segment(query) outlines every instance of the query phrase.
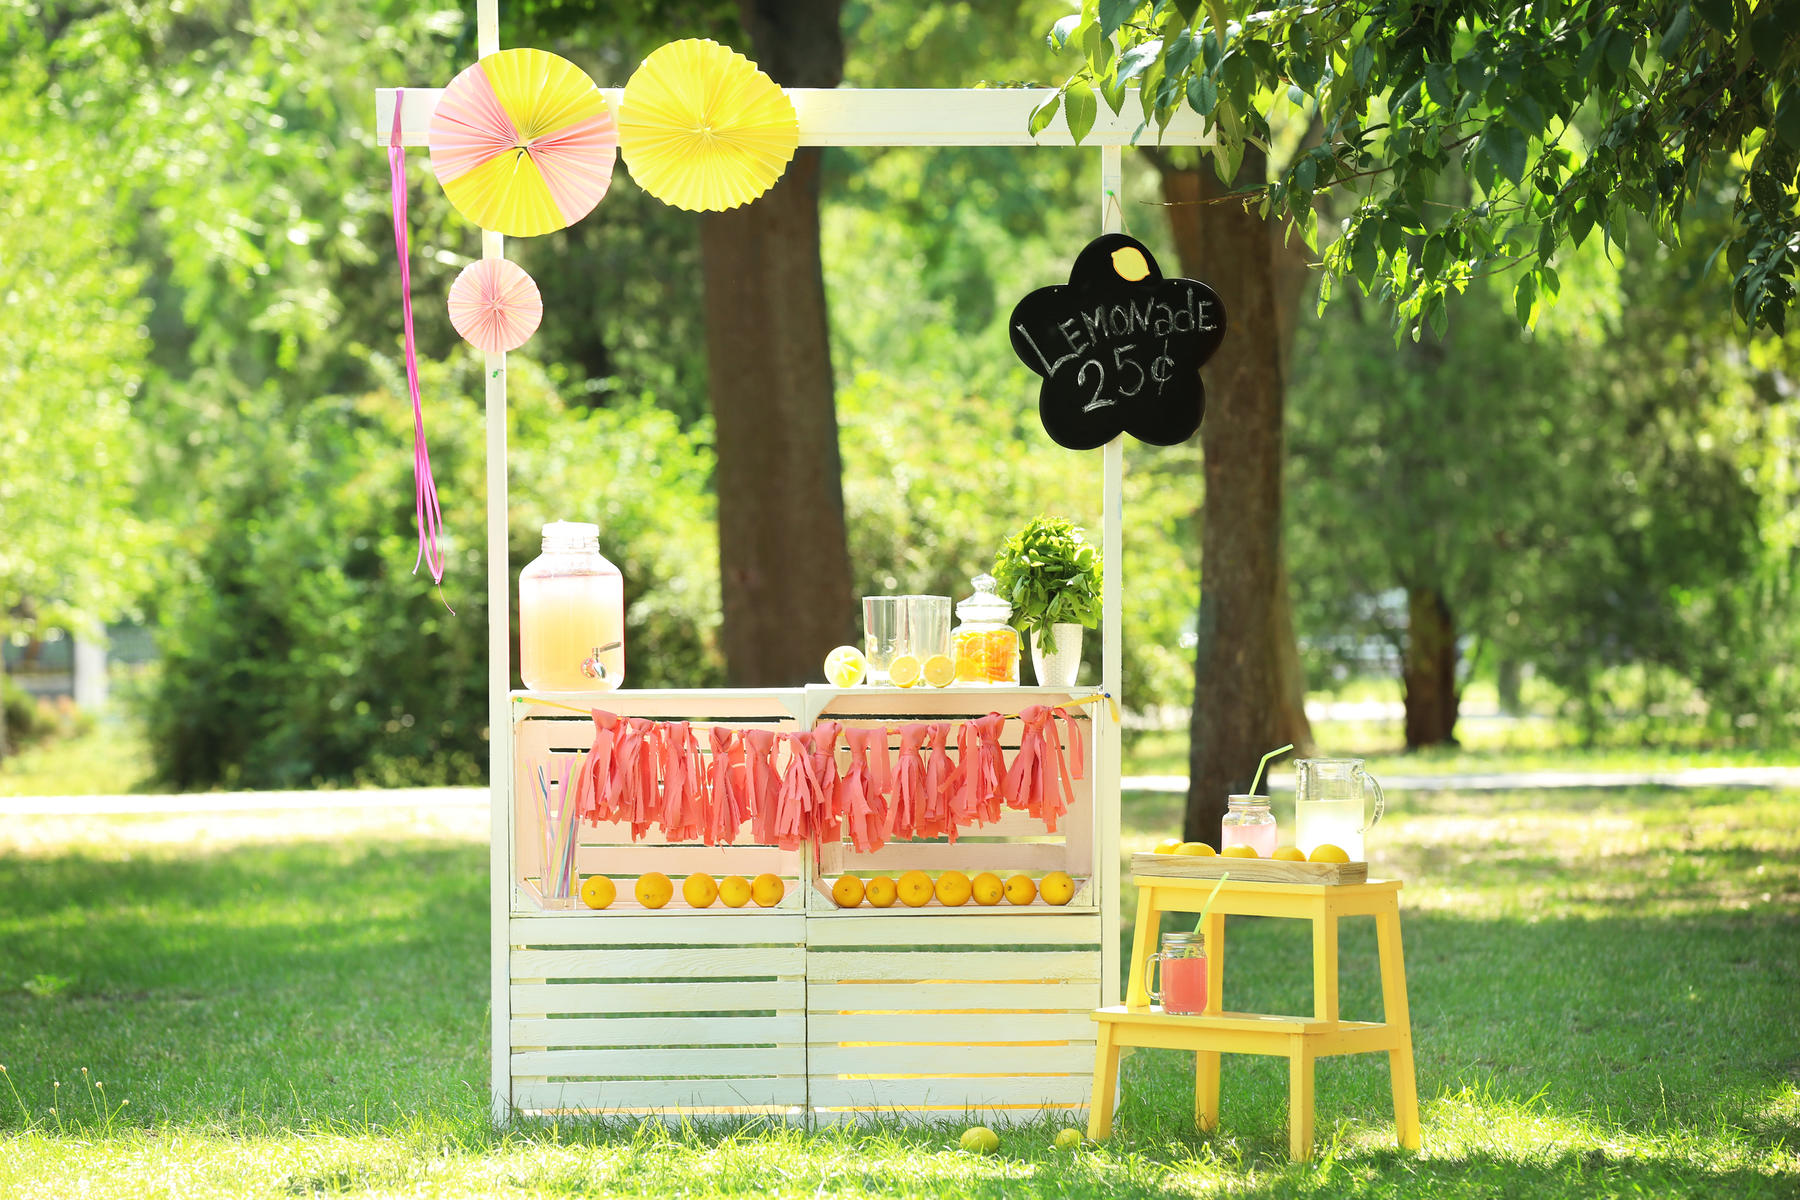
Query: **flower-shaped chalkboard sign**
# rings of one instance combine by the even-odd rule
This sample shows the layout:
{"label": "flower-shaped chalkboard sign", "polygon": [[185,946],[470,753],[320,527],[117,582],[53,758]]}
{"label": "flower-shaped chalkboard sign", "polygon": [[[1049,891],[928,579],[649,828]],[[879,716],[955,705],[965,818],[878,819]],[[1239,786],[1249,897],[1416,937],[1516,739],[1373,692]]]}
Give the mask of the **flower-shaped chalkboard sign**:
{"label": "flower-shaped chalkboard sign", "polygon": [[1067,285],[1041,288],[1025,296],[1014,309],[1009,324],[1011,344],[1023,363],[1044,378],[1040,394],[1040,417],[1051,438],[1064,447],[1081,450],[1100,447],[1122,432],[1154,445],[1172,445],[1187,440],[1198,429],[1204,410],[1204,392],[1197,370],[1218,348],[1225,330],[1225,314],[1219,296],[1205,283],[1183,278],[1165,279],[1147,248],[1124,234],[1105,234],[1093,241],[1077,256]]}

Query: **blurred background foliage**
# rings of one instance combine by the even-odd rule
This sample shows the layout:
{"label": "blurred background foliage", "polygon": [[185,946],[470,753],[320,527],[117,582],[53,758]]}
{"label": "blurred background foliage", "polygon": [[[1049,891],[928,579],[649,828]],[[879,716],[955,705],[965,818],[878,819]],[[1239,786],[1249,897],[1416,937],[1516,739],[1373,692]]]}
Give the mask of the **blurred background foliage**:
{"label": "blurred background foliage", "polygon": [[[163,661],[141,704],[160,777],[177,787],[476,782],[485,772],[483,479],[479,359],[449,330],[441,298],[479,241],[410,153],[412,263],[426,420],[450,540],[443,598],[414,567],[410,441],[385,155],[374,143],[372,87],[445,80],[472,57],[472,16],[395,0],[190,0],[184,5],[50,0],[0,11],[11,70],[0,84],[0,213],[0,631],[15,637],[124,619],[153,627]],[[1505,681],[1533,672],[1597,740],[1629,712],[1699,722],[1720,740],[1779,744],[1796,738],[1800,481],[1791,344],[1734,332],[1720,278],[1678,255],[1648,252],[1621,264],[1590,255],[1565,266],[1563,300],[1527,334],[1509,317],[1509,287],[1476,285],[1456,303],[1446,339],[1394,345],[1386,314],[1343,302],[1301,320],[1289,383],[1288,549],[1302,649],[1315,690],[1393,672],[1411,587],[1445,595],[1471,671]],[[1060,280],[1097,223],[1090,154],[876,150],[829,154],[823,230],[851,549],[858,590],[965,594],[1007,533],[1040,511],[1098,528],[1099,462],[1050,445],[1035,418],[1036,381],[1012,360],[1003,323],[1020,294]],[[510,367],[512,569],[532,558],[544,520],[593,519],[627,582],[629,683],[702,687],[720,682],[718,561],[696,221],[643,196],[623,168],[596,214],[567,232],[509,246],[545,291],[545,324]],[[1128,447],[1126,562],[1125,688],[1142,712],[1188,702],[1198,588],[1199,447]],[[848,81],[863,86],[1007,85],[1054,74],[1037,38],[1065,4],[844,5]],[[673,36],[737,36],[733,4],[625,4],[603,28],[554,0],[508,4],[504,39],[565,52],[605,84],[621,84],[644,52]],[[1127,204],[1127,227],[1172,264],[1166,220],[1156,204]],[[1154,179],[1128,156],[1128,196],[1155,197]]]}

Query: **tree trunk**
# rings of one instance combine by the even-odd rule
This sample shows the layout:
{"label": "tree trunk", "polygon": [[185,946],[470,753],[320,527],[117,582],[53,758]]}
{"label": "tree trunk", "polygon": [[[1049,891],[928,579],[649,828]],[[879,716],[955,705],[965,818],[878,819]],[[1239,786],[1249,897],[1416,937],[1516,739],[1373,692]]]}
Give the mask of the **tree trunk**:
{"label": "tree trunk", "polygon": [[8,732],[4,699],[5,693],[6,668],[3,656],[0,656],[0,762],[4,761],[9,752]]}
{"label": "tree trunk", "polygon": [[[723,642],[729,682],[737,686],[793,686],[815,678],[829,649],[852,639],[852,600],[819,233],[820,150],[801,149],[776,187],[752,204],[702,218],[709,389],[716,429]],[[759,65],[784,86],[831,88],[841,82],[843,55],[837,0],[742,0],[739,8]]]}
{"label": "tree trunk", "polygon": [[[1202,580],[1190,753],[1190,782],[1183,836],[1216,844],[1228,794],[1246,791],[1262,755],[1280,743],[1283,675],[1276,627],[1292,623],[1279,611],[1284,389],[1273,239],[1269,225],[1236,202],[1208,203],[1224,191],[1205,169],[1161,173],[1183,273],[1205,280],[1221,294],[1228,318],[1228,334],[1207,369],[1207,411],[1201,429],[1205,494],[1201,514]],[[1239,179],[1260,183],[1267,167],[1262,153],[1249,148]]]}
{"label": "tree trunk", "polygon": [[1413,588],[1408,590],[1408,635],[1403,661],[1404,727],[1407,750],[1442,744],[1456,744],[1455,732],[1460,698],[1456,686],[1457,648],[1452,614],[1441,590],[1434,588]]}

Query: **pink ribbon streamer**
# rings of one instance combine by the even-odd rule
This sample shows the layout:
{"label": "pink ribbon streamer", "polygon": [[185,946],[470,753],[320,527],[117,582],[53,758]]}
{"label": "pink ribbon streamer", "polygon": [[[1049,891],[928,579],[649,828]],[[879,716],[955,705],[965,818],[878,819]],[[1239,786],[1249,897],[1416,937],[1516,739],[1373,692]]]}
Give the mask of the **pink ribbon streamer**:
{"label": "pink ribbon streamer", "polygon": [[689,721],[670,721],[660,724],[660,755],[662,770],[661,826],[666,839],[672,842],[695,840],[707,832],[708,820],[704,774],[697,741]]}
{"label": "pink ribbon streamer", "polygon": [[851,750],[851,765],[838,784],[836,808],[846,822],[852,843],[858,852],[865,853],[880,849],[887,840],[889,811],[886,794],[891,786],[887,746],[889,734],[885,727],[875,728],[858,727],[845,730],[845,738]]}
{"label": "pink ribbon streamer", "polygon": [[924,808],[915,821],[915,837],[947,837],[953,845],[959,833],[951,815],[953,793],[957,780],[956,765],[949,748],[951,728],[949,722],[931,722],[927,729],[931,753],[925,769],[925,780],[922,801]]}
{"label": "pink ribbon streamer", "polygon": [[823,843],[841,841],[843,812],[838,808],[838,790],[839,780],[836,762],[836,747],[843,726],[839,722],[825,721],[817,725],[812,732],[812,749],[810,767],[819,798],[807,828],[814,844],[815,861],[818,861]]}
{"label": "pink ribbon streamer", "polygon": [[408,207],[402,127],[404,89],[396,89],[389,154],[394,232],[401,279],[406,375],[415,418],[414,446],[415,504],[420,549],[413,570],[415,574],[423,561],[441,592],[444,560],[439,541],[442,531],[442,518],[424,430],[413,325],[408,244]]}
{"label": "pink ribbon streamer", "polygon": [[778,845],[776,830],[779,814],[781,780],[773,761],[778,736],[769,729],[749,729],[742,732],[740,742],[744,756],[746,795],[754,842],[764,845]]}
{"label": "pink ribbon streamer", "polygon": [[1073,779],[1081,779],[1084,768],[1081,738],[1067,709],[1032,704],[1021,712],[1023,731],[1020,748],[1001,786],[1005,802],[1010,808],[1023,809],[1043,821],[1049,832],[1056,832],[1058,819],[1066,812],[1073,793],[1070,767],[1063,755],[1063,742],[1059,737],[1054,723],[1059,716],[1065,724],[1072,747]]}
{"label": "pink ribbon streamer", "polygon": [[710,806],[705,836],[706,844],[732,844],[751,811],[743,738],[735,729],[714,725],[709,731],[711,754],[709,773]]}
{"label": "pink ribbon streamer", "polygon": [[595,736],[586,757],[579,766],[575,778],[575,804],[578,817],[583,817],[593,824],[617,819],[611,808],[614,798],[610,790],[613,753],[619,717],[609,712],[593,708],[591,712],[595,728]]}
{"label": "pink ribbon streamer", "polygon": [[657,755],[655,723],[647,719],[629,718],[623,722],[614,750],[613,792],[618,820],[630,822],[633,841],[639,840],[655,821],[657,794]]}
{"label": "pink ribbon streamer", "polygon": [[781,735],[788,749],[788,759],[778,793],[775,819],[769,831],[768,843],[790,850],[798,848],[827,804],[814,769],[812,735],[806,731]]}
{"label": "pink ribbon streamer", "polygon": [[924,723],[913,723],[900,728],[900,742],[893,772],[892,795],[887,811],[885,831],[889,838],[909,839],[915,836],[921,816],[929,807],[927,771],[922,752],[931,734],[931,726]]}
{"label": "pink ribbon streamer", "polygon": [[985,825],[997,823],[1002,815],[1003,800],[1001,790],[1006,770],[1000,737],[1006,718],[997,712],[964,722],[958,741],[958,781],[952,814],[959,828],[974,823]]}

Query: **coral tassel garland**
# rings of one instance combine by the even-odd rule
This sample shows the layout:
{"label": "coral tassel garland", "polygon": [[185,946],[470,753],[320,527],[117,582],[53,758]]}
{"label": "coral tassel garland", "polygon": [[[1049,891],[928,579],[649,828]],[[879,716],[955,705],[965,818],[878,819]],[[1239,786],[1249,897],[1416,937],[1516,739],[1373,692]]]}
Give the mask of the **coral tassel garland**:
{"label": "coral tassel garland", "polygon": [[839,782],[837,808],[847,825],[850,838],[858,852],[867,853],[881,848],[887,839],[889,809],[886,793],[890,785],[886,728],[852,728],[844,732],[851,751],[851,765]]}

